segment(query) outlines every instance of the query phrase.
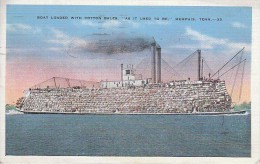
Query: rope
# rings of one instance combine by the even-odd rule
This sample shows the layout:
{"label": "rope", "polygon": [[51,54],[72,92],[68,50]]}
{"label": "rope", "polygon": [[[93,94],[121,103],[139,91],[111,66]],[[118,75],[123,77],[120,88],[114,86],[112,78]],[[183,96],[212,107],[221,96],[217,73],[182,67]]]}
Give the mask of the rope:
{"label": "rope", "polygon": [[234,68],[246,60],[245,58],[244,60],[235,65],[231,68],[221,75],[218,77],[221,77]]}
{"label": "rope", "polygon": [[231,61],[239,54],[240,54],[240,51],[241,53],[244,49],[246,47],[242,47],[244,48],[242,49],[235,55],[227,62],[216,72],[212,75],[212,78],[221,70]]}
{"label": "rope", "polygon": [[[233,94],[233,93],[236,81],[238,73],[240,66],[241,65],[238,65],[235,76],[233,83],[231,93],[231,97]],[[242,60],[243,54],[243,51],[240,56],[239,62],[243,61]]]}
{"label": "rope", "polygon": [[209,69],[209,73],[212,73],[213,71],[209,66],[204,58],[204,63],[207,68]]}
{"label": "rope", "polygon": [[163,61],[165,65],[163,66],[169,66],[165,68],[170,68],[170,70],[174,72],[173,74],[178,76],[179,77],[183,77],[172,67],[163,59],[161,60]]}
{"label": "rope", "polygon": [[[179,67],[184,62],[186,63],[184,65],[186,65],[188,61],[190,60],[190,58],[192,58],[194,55],[197,54],[197,51],[194,52],[184,59],[174,67]],[[186,60],[187,60],[187,61]],[[185,61],[186,61],[186,62]]]}
{"label": "rope", "polygon": [[247,61],[244,61],[242,72],[241,84],[240,88],[239,99],[240,102],[242,92],[243,82],[244,74],[245,62]]}

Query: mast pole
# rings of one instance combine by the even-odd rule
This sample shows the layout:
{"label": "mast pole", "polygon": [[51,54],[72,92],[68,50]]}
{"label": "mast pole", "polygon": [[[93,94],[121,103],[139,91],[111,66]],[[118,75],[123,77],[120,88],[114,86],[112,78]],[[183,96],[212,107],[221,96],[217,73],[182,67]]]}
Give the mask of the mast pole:
{"label": "mast pole", "polygon": [[198,82],[201,78],[201,50],[197,50],[198,52]]}
{"label": "mast pole", "polygon": [[204,61],[202,57],[201,59],[201,77],[203,80],[203,63],[204,65],[203,61]]}
{"label": "mast pole", "polygon": [[121,82],[122,84],[121,84],[123,88],[123,65],[122,63],[121,66]]}
{"label": "mast pole", "polygon": [[55,88],[57,88],[56,83],[55,77],[53,77],[55,86]]}
{"label": "mast pole", "polygon": [[83,86],[81,79],[79,82],[80,82],[82,88]]}
{"label": "mast pole", "polygon": [[68,78],[66,78],[67,83],[69,88],[70,88],[70,83]]}

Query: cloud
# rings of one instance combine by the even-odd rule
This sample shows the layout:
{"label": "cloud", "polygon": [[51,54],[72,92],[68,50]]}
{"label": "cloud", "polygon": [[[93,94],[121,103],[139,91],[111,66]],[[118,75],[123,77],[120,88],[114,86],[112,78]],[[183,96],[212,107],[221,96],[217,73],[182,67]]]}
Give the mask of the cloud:
{"label": "cloud", "polygon": [[53,34],[53,38],[52,38],[46,41],[49,43],[59,44],[65,46],[67,46],[71,40],[71,37],[66,34],[63,32],[59,30],[54,28],[50,28],[50,29]]}
{"label": "cloud", "polygon": [[232,25],[232,27],[237,28],[243,29],[247,28],[247,26],[239,22],[233,22]]}
{"label": "cloud", "polygon": [[89,20],[84,20],[80,22],[82,23],[80,24],[91,27],[95,27],[98,28],[98,27],[106,29],[114,28],[127,27],[138,28],[139,26],[139,24],[133,21],[127,21],[129,20],[124,21],[114,20],[107,20],[102,22],[98,22]]}
{"label": "cloud", "polygon": [[54,52],[61,52],[63,50],[59,47],[50,47],[46,49]]}
{"label": "cloud", "polygon": [[202,44],[207,46],[209,48],[207,49],[211,49],[216,45],[222,45],[226,44],[228,40],[226,39],[222,39],[213,37],[206,35],[194,30],[189,27],[187,27],[186,30],[185,35],[189,37],[193,40],[198,41]]}
{"label": "cloud", "polygon": [[19,48],[15,47],[8,47],[6,48],[7,52],[8,53],[12,52],[13,53],[17,53],[21,54],[25,53],[29,54],[27,53],[32,53],[36,51],[35,48],[29,48],[25,47],[27,48],[23,47]]}
{"label": "cloud", "polygon": [[227,45],[227,47],[231,50],[237,50],[242,48],[245,47],[244,51],[247,52],[251,52],[251,44],[243,42],[229,42]]}
{"label": "cloud", "polygon": [[251,44],[243,42],[234,42],[226,38],[218,38],[203,34],[189,27],[187,27],[185,32],[184,35],[195,42],[196,43],[177,44],[176,44],[170,47],[172,48],[187,49],[200,49],[198,48],[205,49],[211,49],[218,48],[219,46],[223,47],[223,50],[228,51],[235,51],[245,47],[245,50],[243,51],[250,52],[251,50]]}
{"label": "cloud", "polygon": [[202,44],[201,45],[197,44],[178,44],[171,46],[171,48],[186,49],[194,50],[201,49],[212,49],[213,47],[208,45]]}
{"label": "cloud", "polygon": [[97,27],[98,25],[99,24],[89,20],[83,20],[82,22],[81,20],[81,24],[92,27]]}
{"label": "cloud", "polygon": [[10,31],[17,31],[24,30],[22,31],[26,30],[30,30],[33,28],[31,26],[23,24],[7,24],[7,30]]}
{"label": "cloud", "polygon": [[128,24],[134,28],[138,28],[139,26],[139,24],[133,21],[127,21]]}
{"label": "cloud", "polygon": [[115,20],[110,20],[112,21],[105,21],[102,25],[103,28],[116,28],[122,25],[123,24],[119,21]]}
{"label": "cloud", "polygon": [[161,26],[168,25],[171,23],[168,21],[158,20],[154,20],[152,21],[148,21],[147,24],[158,25],[163,25]]}
{"label": "cloud", "polygon": [[23,32],[30,33],[28,32],[33,33],[37,33],[41,32],[41,29],[37,27],[33,27],[29,25],[23,24],[7,24],[7,31],[10,32]]}

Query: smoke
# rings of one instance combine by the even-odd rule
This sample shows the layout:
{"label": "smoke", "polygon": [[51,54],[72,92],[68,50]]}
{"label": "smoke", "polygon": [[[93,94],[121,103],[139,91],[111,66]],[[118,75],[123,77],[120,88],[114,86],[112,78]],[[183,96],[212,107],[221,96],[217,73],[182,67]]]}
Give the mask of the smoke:
{"label": "smoke", "polygon": [[112,55],[119,54],[127,53],[140,52],[150,47],[151,43],[154,41],[153,38],[144,36],[132,36],[124,34],[113,35],[105,34],[95,34],[97,35],[92,35],[87,37],[75,39],[69,45],[68,54],[72,56],[77,56],[77,54],[95,53],[102,54]]}

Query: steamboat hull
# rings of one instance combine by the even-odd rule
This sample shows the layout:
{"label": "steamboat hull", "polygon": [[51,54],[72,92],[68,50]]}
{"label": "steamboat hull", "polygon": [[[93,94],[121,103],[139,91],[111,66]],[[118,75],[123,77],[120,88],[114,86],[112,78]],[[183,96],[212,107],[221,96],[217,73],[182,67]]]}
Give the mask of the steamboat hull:
{"label": "steamboat hull", "polygon": [[59,114],[173,114],[202,115],[204,114],[211,115],[235,113],[231,111],[231,98],[227,92],[224,81],[179,81],[167,84],[151,85],[146,86],[129,88],[125,87],[121,88],[94,89],[80,88],[56,88],[36,89],[30,90],[30,92],[19,107],[20,111],[26,113]]}

